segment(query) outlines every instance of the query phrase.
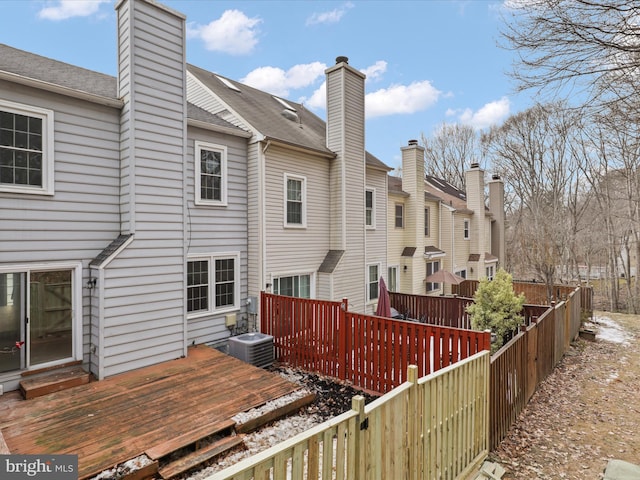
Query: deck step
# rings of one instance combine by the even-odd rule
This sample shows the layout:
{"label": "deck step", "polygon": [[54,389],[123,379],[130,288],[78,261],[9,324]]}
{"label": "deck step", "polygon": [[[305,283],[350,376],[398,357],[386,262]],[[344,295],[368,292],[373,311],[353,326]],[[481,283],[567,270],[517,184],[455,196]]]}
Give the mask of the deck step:
{"label": "deck step", "polygon": [[209,445],[187,455],[160,468],[158,474],[164,479],[168,479],[192,469],[237,446],[243,444],[241,436],[227,436]]}
{"label": "deck step", "polygon": [[231,431],[235,425],[234,421],[229,419],[224,421],[213,424],[207,424],[199,428],[194,429],[185,434],[175,437],[168,441],[161,443],[150,448],[145,451],[146,455],[153,460],[159,459],[169,454],[191,445],[207,437],[227,430]]}
{"label": "deck step", "polygon": [[78,366],[57,370],[53,370],[43,374],[39,375],[30,376],[19,383],[19,387],[22,394],[25,399],[30,399],[89,383],[90,379],[90,374]]}

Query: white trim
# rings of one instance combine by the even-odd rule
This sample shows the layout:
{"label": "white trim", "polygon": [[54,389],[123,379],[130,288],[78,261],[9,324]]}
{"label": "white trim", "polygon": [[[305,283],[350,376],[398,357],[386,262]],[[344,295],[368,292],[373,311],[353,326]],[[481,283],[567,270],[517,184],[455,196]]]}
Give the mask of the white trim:
{"label": "white trim", "polygon": [[[227,157],[227,146],[216,144],[198,141],[194,141],[194,182],[195,204],[201,206],[226,207],[227,203],[228,180]],[[200,180],[202,175],[200,158],[202,149],[203,150],[221,153],[220,177],[221,175],[221,189],[220,200],[202,199],[201,194]]]}
{"label": "white trim", "polygon": [[[365,294],[366,304],[368,305],[372,304],[378,301],[379,295],[379,279],[381,275],[381,262],[374,262],[370,263],[367,263],[365,268],[366,268],[365,276],[366,282],[366,296]],[[375,299],[371,299],[369,295],[370,284],[372,283],[370,276],[370,266],[377,266],[377,271],[378,273],[375,282],[378,283],[378,295]]]}
{"label": "white trim", "polygon": [[[72,360],[83,360],[83,304],[82,300],[83,274],[82,262],[65,262],[63,263],[46,263],[28,264],[0,265],[0,273],[27,273],[27,280],[26,291],[27,299],[27,316],[30,308],[30,291],[29,284],[30,278],[29,273],[33,271],[41,271],[72,270],[72,356],[45,363],[40,363],[34,366],[30,366],[30,359],[26,357],[26,370],[39,369],[66,363]],[[30,332],[28,328],[25,332],[25,342],[30,343]]]}
{"label": "white trim", "polygon": [[[233,252],[221,252],[197,254],[191,254],[187,256],[187,264],[185,269],[188,273],[188,263],[194,261],[206,261],[209,263],[208,276],[208,307],[207,311],[199,311],[191,313],[187,312],[187,319],[189,320],[237,311],[241,310],[240,291],[241,278],[240,275],[240,261],[241,255],[238,250]],[[234,305],[220,308],[216,308],[215,303],[215,260],[234,259]],[[185,302],[187,299],[187,293],[188,285],[185,281]]]}
{"label": "white trim", "polygon": [[[376,221],[376,199],[377,201],[376,189],[373,187],[365,187],[365,226],[367,230],[375,230],[377,222]],[[372,194],[371,220],[372,223],[370,225],[366,223],[366,217],[367,207],[366,196],[367,192],[371,192]]]}
{"label": "white trim", "polygon": [[31,117],[40,118],[42,121],[42,187],[34,187],[23,185],[0,184],[0,192],[27,194],[54,195],[54,189],[55,154],[54,145],[54,114],[53,110],[36,107],[4,100],[0,100],[0,109],[12,113]]}
{"label": "white trim", "polygon": [[471,223],[469,219],[463,219],[463,239],[466,240],[470,240],[471,234]]}
{"label": "white trim", "polygon": [[[303,229],[307,228],[307,178],[304,176],[286,173],[283,174],[283,224],[284,228]],[[302,197],[301,202],[301,224],[292,223],[288,223],[287,217],[288,209],[287,211],[288,203],[288,193],[287,186],[289,179],[296,180],[301,182],[301,193]]]}
{"label": "white trim", "polygon": [[[401,202],[395,202],[394,205],[394,228],[397,229],[404,229],[406,224],[405,213],[405,204]],[[402,226],[400,227],[397,226],[397,209],[398,205],[402,207]]]}
{"label": "white trim", "polygon": [[[399,271],[400,273],[400,268],[399,264],[394,264],[392,265],[388,265],[387,268],[387,284],[389,291],[394,291],[399,292],[400,290],[400,278]],[[391,282],[390,271],[391,269],[395,269],[395,278],[394,278],[396,290],[391,290]]]}
{"label": "white trim", "polygon": [[291,277],[310,276],[310,283],[309,287],[310,293],[309,299],[316,299],[316,272],[312,271],[304,270],[297,271],[292,271],[273,273],[270,276],[271,289],[272,294],[274,291],[275,279],[278,279],[286,277]]}

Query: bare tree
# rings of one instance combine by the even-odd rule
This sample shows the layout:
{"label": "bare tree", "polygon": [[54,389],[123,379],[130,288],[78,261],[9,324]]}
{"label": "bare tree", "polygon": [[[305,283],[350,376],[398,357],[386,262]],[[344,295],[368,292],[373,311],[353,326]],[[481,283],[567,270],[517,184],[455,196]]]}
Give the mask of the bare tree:
{"label": "bare tree", "polygon": [[578,202],[575,197],[579,195],[578,169],[570,152],[570,143],[576,128],[575,117],[561,104],[538,105],[508,118],[502,126],[493,128],[481,137],[484,147],[491,158],[494,169],[505,181],[506,187],[516,200],[507,212],[511,223],[509,231],[513,236],[508,242],[510,249],[516,250],[517,257],[509,259],[516,271],[526,275],[530,273],[547,284],[550,297],[553,283],[560,279],[558,267],[567,263],[574,263],[571,248],[575,240],[577,221],[567,221],[573,215],[583,212],[575,206]]}
{"label": "bare tree", "polygon": [[423,132],[420,138],[425,149],[425,170],[426,174],[445,180],[461,190],[465,191],[465,172],[474,162],[478,162],[479,140],[478,134],[471,126],[458,124],[450,124],[443,123],[435,131],[432,137],[426,137]]}
{"label": "bare tree", "polygon": [[505,46],[516,53],[517,59],[512,75],[517,81],[519,90],[534,88],[540,92],[563,95],[581,93],[585,95],[584,105],[599,108],[612,102],[628,101],[640,92],[640,5],[637,1],[621,0],[514,0],[506,4],[510,7],[505,10],[505,26],[502,32]]}

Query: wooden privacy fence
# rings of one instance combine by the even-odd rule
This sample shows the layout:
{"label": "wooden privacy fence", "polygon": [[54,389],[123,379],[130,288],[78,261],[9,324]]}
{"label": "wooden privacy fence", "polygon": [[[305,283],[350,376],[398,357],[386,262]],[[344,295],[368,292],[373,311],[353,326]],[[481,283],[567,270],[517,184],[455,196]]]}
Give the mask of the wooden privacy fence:
{"label": "wooden privacy fence", "polygon": [[489,445],[489,351],[484,351],[422,378],[418,378],[418,368],[412,365],[407,372],[407,381],[365,407],[363,397],[358,396],[353,399],[352,410],[210,476],[208,480],[242,480],[354,479],[371,480],[443,478],[450,479],[463,477],[474,471],[487,457]]}
{"label": "wooden privacy fence", "polygon": [[[544,305],[549,305],[553,302],[557,303],[566,299],[576,290],[577,286],[565,285],[554,285],[551,297],[550,299],[546,285],[542,283],[513,281],[513,288],[516,294],[524,293],[527,304]],[[452,285],[452,292],[457,295],[463,297],[472,298],[479,284],[478,280],[466,280],[458,285]],[[580,286],[581,306],[582,310],[590,314],[593,312],[593,288],[588,286]]]}
{"label": "wooden privacy fence", "polygon": [[426,375],[490,348],[490,333],[430,325],[355,313],[347,311],[348,301],[334,302],[294,298],[263,293],[261,295],[261,331],[274,337],[275,358],[293,367],[315,372],[350,382],[355,386],[384,394],[405,381],[408,365],[416,365],[420,376]]}
{"label": "wooden privacy fence", "polygon": [[470,319],[465,309],[474,301],[470,298],[437,296],[417,295],[389,292],[390,301],[391,307],[396,309],[399,313],[405,315],[422,323],[434,325],[458,328],[471,329]]}
{"label": "wooden privacy fence", "polygon": [[523,326],[518,334],[491,357],[491,368],[490,403],[491,407],[490,422],[491,427],[490,440],[491,449],[495,448],[506,435],[508,430],[530,399],[539,384],[550,374],[569,348],[571,343],[578,335],[581,322],[581,292],[579,287],[569,294],[566,300],[548,309],[542,316],[530,322],[528,326]]}

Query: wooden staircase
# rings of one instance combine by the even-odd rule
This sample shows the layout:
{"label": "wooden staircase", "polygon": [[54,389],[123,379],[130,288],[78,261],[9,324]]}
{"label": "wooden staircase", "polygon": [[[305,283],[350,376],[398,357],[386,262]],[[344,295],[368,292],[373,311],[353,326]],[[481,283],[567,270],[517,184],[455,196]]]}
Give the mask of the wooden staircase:
{"label": "wooden staircase", "polygon": [[19,384],[20,391],[25,399],[30,399],[45,395],[77,386],[89,383],[90,379],[90,374],[81,367],[80,362],[76,362],[51,369],[46,369],[30,372],[23,374],[24,379]]}

